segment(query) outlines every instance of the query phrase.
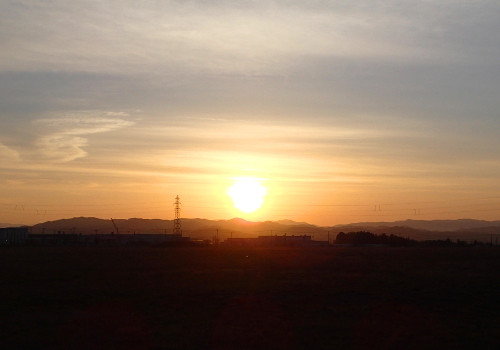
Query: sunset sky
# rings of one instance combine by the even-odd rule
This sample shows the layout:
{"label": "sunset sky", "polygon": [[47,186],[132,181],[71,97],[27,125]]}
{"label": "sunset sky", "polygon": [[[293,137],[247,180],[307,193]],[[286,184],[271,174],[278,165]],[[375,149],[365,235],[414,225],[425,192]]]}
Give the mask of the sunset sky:
{"label": "sunset sky", "polygon": [[[175,195],[181,196],[183,217],[217,219],[279,220],[287,219],[325,225],[364,221],[388,221],[404,219],[500,219],[500,5],[499,1],[376,1],[372,0],[352,1],[127,1],[34,0],[0,2],[0,223],[29,224],[77,216],[125,218],[135,217],[173,219]],[[227,192],[237,178],[254,178],[267,189],[262,208],[253,213],[243,213],[234,207]]]}

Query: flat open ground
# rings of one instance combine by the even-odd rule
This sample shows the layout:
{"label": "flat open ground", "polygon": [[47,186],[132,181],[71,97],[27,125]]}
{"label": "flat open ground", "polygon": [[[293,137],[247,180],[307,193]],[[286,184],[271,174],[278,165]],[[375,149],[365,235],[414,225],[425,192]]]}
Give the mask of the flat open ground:
{"label": "flat open ground", "polygon": [[5,247],[0,250],[0,345],[2,349],[374,349],[500,349],[500,248],[340,248],[282,249],[168,248],[138,247],[107,248],[102,247]]}

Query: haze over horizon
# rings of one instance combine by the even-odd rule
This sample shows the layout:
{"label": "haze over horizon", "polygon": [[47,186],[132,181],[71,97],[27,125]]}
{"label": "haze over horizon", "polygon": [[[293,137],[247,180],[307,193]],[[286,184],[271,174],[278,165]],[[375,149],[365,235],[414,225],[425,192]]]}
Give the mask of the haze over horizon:
{"label": "haze over horizon", "polygon": [[[500,4],[495,1],[458,2],[454,1],[327,1],[317,2],[285,1],[70,1],[39,2],[30,0],[2,2],[0,11],[0,222],[28,224],[79,216],[173,219],[174,196],[181,196],[182,216],[221,219],[236,217],[257,221],[289,219],[323,226],[365,221],[389,221],[411,219],[471,219],[498,220],[500,209],[500,103],[497,95],[500,90]],[[234,207],[227,190],[240,178],[253,178],[265,187],[262,208],[246,214]]]}

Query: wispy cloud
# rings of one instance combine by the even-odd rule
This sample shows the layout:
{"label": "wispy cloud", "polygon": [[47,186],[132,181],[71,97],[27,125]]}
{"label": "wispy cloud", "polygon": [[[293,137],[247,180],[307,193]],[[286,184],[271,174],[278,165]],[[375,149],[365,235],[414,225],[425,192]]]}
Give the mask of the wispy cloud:
{"label": "wispy cloud", "polygon": [[15,150],[0,142],[0,160],[3,161],[18,161],[20,158],[19,152]]}
{"label": "wispy cloud", "polygon": [[133,125],[133,121],[126,120],[121,118],[128,116],[126,113],[119,113],[109,112],[103,113],[85,112],[71,114],[64,117],[56,118],[40,119],[33,122],[35,126],[47,132],[44,135],[39,137],[36,143],[39,153],[46,159],[57,162],[67,162],[87,156],[87,152],[83,149],[88,145],[88,140],[85,135],[108,132],[121,128]]}

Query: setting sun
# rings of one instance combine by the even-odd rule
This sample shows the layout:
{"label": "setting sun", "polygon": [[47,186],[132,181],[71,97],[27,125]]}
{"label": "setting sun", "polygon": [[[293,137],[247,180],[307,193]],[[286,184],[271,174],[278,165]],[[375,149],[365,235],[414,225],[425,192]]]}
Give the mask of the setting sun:
{"label": "setting sun", "polygon": [[264,201],[264,197],[266,194],[266,188],[262,185],[258,179],[252,178],[238,178],[232,186],[228,189],[227,193],[231,198],[235,207],[241,211],[246,213],[250,213],[255,211],[259,209],[262,205]]}

